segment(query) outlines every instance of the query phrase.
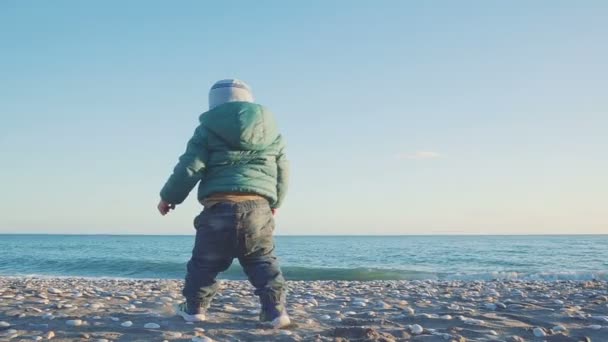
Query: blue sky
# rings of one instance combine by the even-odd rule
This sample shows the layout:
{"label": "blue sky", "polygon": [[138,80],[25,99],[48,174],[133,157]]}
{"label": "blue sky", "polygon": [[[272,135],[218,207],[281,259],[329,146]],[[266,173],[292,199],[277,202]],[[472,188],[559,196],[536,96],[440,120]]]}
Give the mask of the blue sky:
{"label": "blue sky", "polygon": [[314,1],[304,2],[258,1],[203,2],[121,1],[1,1],[0,6],[0,189],[0,232],[191,234],[193,216],[201,209],[193,195],[171,215],[162,218],[155,210],[158,193],[195,127],[198,115],[207,108],[207,90],[216,80],[235,76],[250,83],[258,100],[274,111],[288,143],[293,172],[290,193],[278,219],[277,234],[437,234],[608,233],[608,63],[607,29],[608,5],[605,1],[416,2],[394,1]]}

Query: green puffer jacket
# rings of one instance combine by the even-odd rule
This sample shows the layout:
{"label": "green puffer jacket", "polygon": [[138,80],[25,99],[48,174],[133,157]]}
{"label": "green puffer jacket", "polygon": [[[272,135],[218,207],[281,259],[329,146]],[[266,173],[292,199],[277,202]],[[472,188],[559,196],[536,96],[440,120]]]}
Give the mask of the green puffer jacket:
{"label": "green puffer jacket", "polygon": [[279,133],[273,114],[261,105],[244,102],[229,102],[202,114],[199,119],[200,123],[187,145],[185,153],[181,156],[170,177],[160,192],[161,199],[172,204],[181,204],[196,184],[200,181],[198,192],[199,201],[214,193],[221,192],[241,192],[258,194],[268,199],[272,208],[279,208],[286,194],[289,172],[289,165],[286,157],[284,140]]}

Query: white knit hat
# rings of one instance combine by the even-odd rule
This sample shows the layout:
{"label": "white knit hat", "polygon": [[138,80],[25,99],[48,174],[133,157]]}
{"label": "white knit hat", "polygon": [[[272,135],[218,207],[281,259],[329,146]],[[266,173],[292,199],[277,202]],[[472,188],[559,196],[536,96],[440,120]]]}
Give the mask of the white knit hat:
{"label": "white knit hat", "polygon": [[236,79],[227,79],[216,82],[211,88],[209,94],[209,108],[210,110],[222,104],[229,102],[253,102],[254,100],[250,87],[243,81]]}

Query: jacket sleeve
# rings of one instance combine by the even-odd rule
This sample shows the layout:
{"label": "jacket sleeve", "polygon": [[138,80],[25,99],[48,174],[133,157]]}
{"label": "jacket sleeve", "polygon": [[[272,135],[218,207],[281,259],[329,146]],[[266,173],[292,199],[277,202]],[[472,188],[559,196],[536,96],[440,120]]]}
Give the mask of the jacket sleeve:
{"label": "jacket sleeve", "polygon": [[206,142],[206,131],[203,126],[198,126],[189,142],[188,140],[186,151],[180,156],[179,161],[175,167],[172,174],[163,187],[160,193],[161,199],[172,204],[181,204],[186,198],[195,185],[201,180],[204,173],[208,154]]}
{"label": "jacket sleeve", "polygon": [[277,157],[277,200],[271,207],[275,209],[280,207],[286,195],[288,187],[290,168],[289,162],[287,159],[284,142],[282,146]]}

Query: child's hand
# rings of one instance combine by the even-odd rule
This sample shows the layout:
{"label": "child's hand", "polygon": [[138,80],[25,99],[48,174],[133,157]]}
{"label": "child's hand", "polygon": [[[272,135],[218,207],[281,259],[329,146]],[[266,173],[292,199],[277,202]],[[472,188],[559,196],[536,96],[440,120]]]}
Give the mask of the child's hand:
{"label": "child's hand", "polygon": [[277,216],[276,215],[278,211],[278,209],[274,208],[272,208],[271,211],[273,216]]}
{"label": "child's hand", "polygon": [[157,207],[159,211],[163,216],[167,214],[171,210],[175,209],[175,205],[173,204],[171,204],[161,199]]}

